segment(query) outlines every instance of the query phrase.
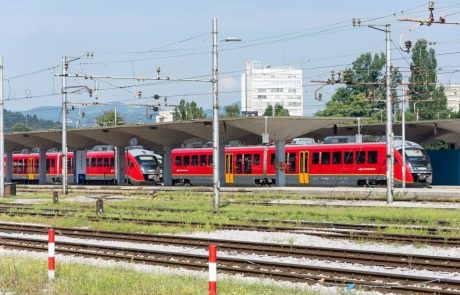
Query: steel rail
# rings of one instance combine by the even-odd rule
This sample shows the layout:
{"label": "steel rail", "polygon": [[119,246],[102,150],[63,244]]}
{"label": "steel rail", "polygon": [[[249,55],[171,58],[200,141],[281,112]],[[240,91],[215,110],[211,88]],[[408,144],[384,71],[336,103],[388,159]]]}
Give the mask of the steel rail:
{"label": "steel rail", "polygon": [[[340,285],[353,283],[365,289],[369,289],[404,293],[416,292],[420,294],[458,294],[460,290],[460,280],[444,278],[368,271],[320,266],[312,266],[299,264],[272,262],[257,260],[226,257],[220,256],[217,265],[220,272],[232,274],[241,274],[252,276],[307,283],[316,283],[322,279],[326,284]],[[156,251],[123,247],[105,246],[84,243],[56,242],[56,253],[67,255],[100,258],[137,263],[149,264],[198,270],[207,270],[207,255],[202,255],[162,251]],[[37,239],[10,237],[0,237],[0,245],[5,248],[22,249],[37,251],[47,251],[46,241],[42,239]]]}
{"label": "steel rail", "polygon": [[[219,239],[188,237],[165,235],[143,234],[125,233],[109,231],[96,231],[85,229],[79,229],[58,227],[54,230],[61,236],[99,240],[110,240],[137,243],[158,244],[188,247],[196,247],[205,249],[209,244],[214,243],[222,250],[226,251],[253,254],[278,256],[279,257],[290,257],[310,259],[320,259],[334,261],[391,267],[400,267],[438,271],[445,271],[460,272],[460,258],[452,257],[397,253],[362,250],[333,248],[325,247],[305,246],[271,243],[264,243]],[[36,234],[45,235],[49,227],[34,225],[0,223],[0,230],[8,233],[17,232],[29,234]]]}
{"label": "steel rail", "polygon": [[[76,216],[76,218],[84,218],[87,220],[95,222],[103,221],[114,222],[124,222],[145,225],[180,226],[208,227],[210,226],[217,229],[236,230],[254,230],[272,232],[277,231],[312,235],[330,238],[388,241],[400,243],[402,242],[409,243],[419,243],[449,246],[460,246],[460,237],[446,237],[434,235],[398,234],[385,233],[378,231],[372,231],[349,229],[318,228],[306,227],[292,227],[275,225],[235,224],[208,222],[201,222],[178,220],[144,219],[123,217],[93,216]],[[22,216],[59,217],[64,217],[70,215],[55,213],[26,212],[20,211],[15,212],[7,211],[5,212],[0,212],[0,214],[5,214],[11,216]]]}

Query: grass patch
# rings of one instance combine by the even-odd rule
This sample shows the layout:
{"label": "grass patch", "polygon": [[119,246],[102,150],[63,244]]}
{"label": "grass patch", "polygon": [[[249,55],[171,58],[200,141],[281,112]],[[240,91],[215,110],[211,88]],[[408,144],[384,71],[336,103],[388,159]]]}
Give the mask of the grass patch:
{"label": "grass patch", "polygon": [[[140,272],[124,268],[104,268],[81,264],[67,263],[57,264],[55,282],[48,282],[46,262],[42,260],[30,259],[8,256],[2,256],[0,260],[0,290],[2,294],[10,292],[14,294],[70,294],[74,295],[83,294],[184,294],[207,294],[208,283],[206,277],[197,277],[189,275],[176,275]],[[287,294],[302,295],[319,294],[303,290],[291,288],[287,289],[278,286],[259,284],[251,284],[229,279],[223,279],[218,281],[218,294]]]}
{"label": "grass patch", "polygon": [[[95,205],[97,201],[87,203],[66,201],[70,196],[62,197],[58,204],[53,204],[51,198],[46,203],[38,204],[32,207],[35,212],[41,212],[40,209],[48,208],[59,209],[72,209],[76,212],[70,212],[64,217],[42,218],[44,217],[22,216],[12,217],[2,214],[0,219],[21,222],[36,222],[54,226],[69,227],[87,227],[99,230],[109,230],[131,232],[160,233],[174,233],[196,231],[214,231],[212,224],[222,224],[231,223],[249,225],[257,224],[252,220],[266,219],[270,221],[265,225],[279,226],[281,220],[306,221],[321,221],[344,223],[364,223],[387,224],[391,225],[388,229],[383,231],[394,233],[414,233],[413,230],[400,228],[404,225],[414,225],[437,228],[441,226],[448,226],[457,230],[452,232],[438,234],[447,237],[460,235],[460,215],[458,210],[424,208],[362,207],[341,207],[297,205],[278,205],[270,206],[236,203],[230,203],[229,200],[248,201],[272,199],[274,195],[270,194],[268,196],[256,195],[251,200],[251,195],[226,193],[221,200],[224,205],[217,213],[212,209],[212,193],[186,192],[161,192],[154,198],[136,195],[120,200],[104,200],[104,216],[111,217],[182,221],[184,224],[172,227],[157,225],[141,225],[132,223],[102,222],[91,222],[86,219],[96,215]],[[205,224],[200,226],[192,226],[191,222],[199,222]],[[188,211],[172,211],[178,209],[183,209]],[[26,193],[21,196],[27,198]]]}

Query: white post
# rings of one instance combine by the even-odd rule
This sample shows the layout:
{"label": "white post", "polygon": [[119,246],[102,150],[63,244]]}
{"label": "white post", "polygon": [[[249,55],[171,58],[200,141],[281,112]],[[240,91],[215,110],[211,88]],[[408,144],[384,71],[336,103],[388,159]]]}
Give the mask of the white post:
{"label": "white post", "polygon": [[406,95],[406,91],[405,87],[403,87],[403,91],[402,108],[402,188],[405,189],[406,187],[406,165],[405,146],[405,136],[406,138],[405,131],[405,107]]}
{"label": "white post", "polygon": [[117,124],[117,110],[115,106],[114,111],[114,125],[116,128]]}
{"label": "white post", "polygon": [[390,37],[391,28],[390,24],[385,25],[386,39],[386,109],[387,113],[386,132],[386,158],[387,172],[386,174],[387,190],[386,194],[387,198],[387,203],[393,202],[393,156],[394,158],[392,139],[393,141],[392,130],[392,111],[391,88],[391,50],[390,52],[391,44],[391,35]]}
{"label": "white post", "polygon": [[217,18],[213,16],[212,21],[212,71],[213,105],[213,208],[218,210],[220,201],[220,196],[219,157],[219,129],[218,106],[218,69],[217,36]]}
{"label": "white post", "polygon": [[62,62],[62,190],[63,194],[67,194],[67,173],[68,175],[67,168],[67,133],[66,135],[67,129],[67,101],[66,82],[66,78],[68,66],[67,60],[64,55]]}
{"label": "white post", "polygon": [[361,129],[360,122],[360,117],[357,118],[358,128],[358,132],[356,140],[357,143],[362,143]]}
{"label": "white post", "polygon": [[4,181],[5,177],[4,164],[5,166],[4,155],[4,111],[3,88],[3,58],[4,57],[0,56],[0,197],[5,197],[5,186]]}

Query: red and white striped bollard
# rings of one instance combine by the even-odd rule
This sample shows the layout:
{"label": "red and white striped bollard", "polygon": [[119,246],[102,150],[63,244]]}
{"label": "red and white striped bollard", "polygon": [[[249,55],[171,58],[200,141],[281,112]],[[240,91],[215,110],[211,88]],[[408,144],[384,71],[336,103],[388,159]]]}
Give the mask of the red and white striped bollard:
{"label": "red and white striped bollard", "polygon": [[216,295],[217,293],[217,286],[216,282],[217,278],[217,249],[216,245],[212,244],[209,247],[209,295]]}
{"label": "red and white striped bollard", "polygon": [[49,280],[54,280],[55,278],[55,232],[53,228],[50,228],[48,232],[48,274]]}

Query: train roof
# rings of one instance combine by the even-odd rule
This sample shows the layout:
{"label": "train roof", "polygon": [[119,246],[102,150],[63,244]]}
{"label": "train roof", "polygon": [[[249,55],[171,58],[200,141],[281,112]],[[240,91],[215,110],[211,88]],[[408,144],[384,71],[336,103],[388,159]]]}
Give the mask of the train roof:
{"label": "train roof", "polygon": [[130,154],[135,157],[138,156],[149,155],[153,156],[157,155],[152,151],[150,150],[140,149],[132,149],[128,150],[129,153]]}

